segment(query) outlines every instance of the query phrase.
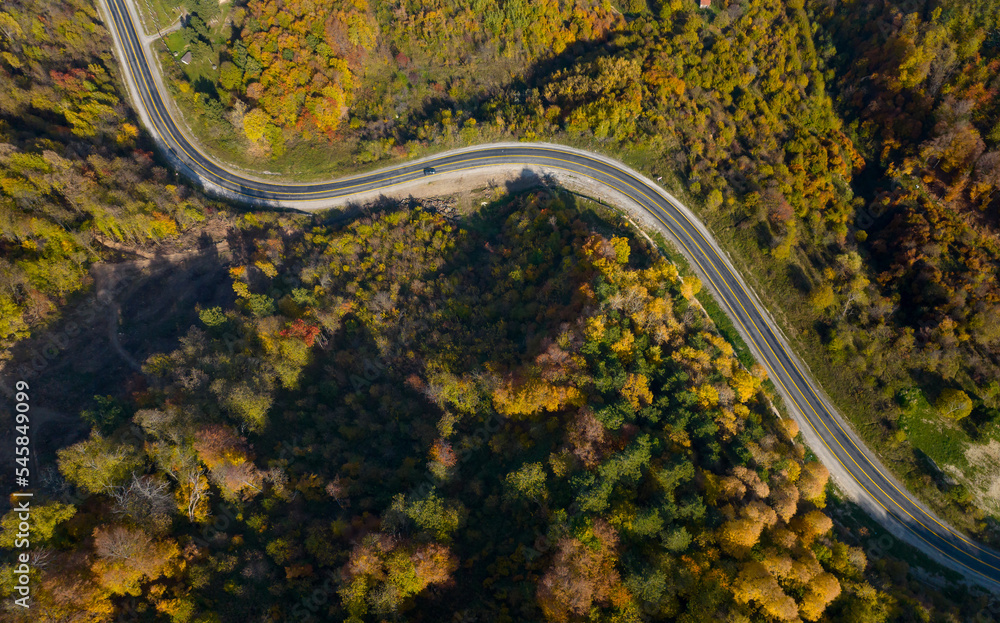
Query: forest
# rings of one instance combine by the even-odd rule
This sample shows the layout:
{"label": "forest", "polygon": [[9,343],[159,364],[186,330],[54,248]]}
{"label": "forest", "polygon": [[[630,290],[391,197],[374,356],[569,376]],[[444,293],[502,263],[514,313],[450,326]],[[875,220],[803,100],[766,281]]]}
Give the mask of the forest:
{"label": "forest", "polygon": [[770,306],[780,309],[800,350],[842,410],[902,479],[951,521],[986,540],[1000,539],[1000,384],[1000,222],[1000,7],[996,2],[941,0],[867,3],[727,1],[702,11],[692,2],[470,2],[353,4],[325,14],[307,3],[248,0],[231,14],[231,39],[216,50],[220,71],[214,87],[203,79],[192,85],[175,63],[168,63],[182,108],[202,126],[207,143],[224,159],[282,169],[289,160],[309,177],[328,175],[324,166],[365,167],[452,147],[492,140],[556,140],[619,156],[652,176],[671,180],[670,189],[697,208]]}
{"label": "forest", "polygon": [[[697,279],[617,218],[554,188],[496,199],[477,212],[454,217],[414,201],[382,206],[355,220],[249,211],[208,199],[168,169],[126,101],[108,34],[93,4],[82,0],[10,0],[0,11],[0,364],[16,363],[17,346],[44,333],[92,293],[95,270],[224,221],[236,251],[226,269],[226,303],[188,310],[197,320],[110,395],[73,395],[87,432],[49,457],[54,467],[35,495],[34,610],[8,609],[15,581],[9,557],[0,562],[4,620],[59,621],[685,621],[995,621],[998,609],[889,537],[839,494],[780,406],[767,377],[726,338]],[[162,49],[176,101],[215,154],[281,170],[295,159],[322,175],[493,139],[558,140],[615,155],[664,180],[712,226],[844,412],[897,473],[945,518],[986,542],[998,543],[1000,447],[1000,246],[1000,34],[996,2],[716,1],[708,11],[681,0],[660,3],[563,1],[333,2],[191,3],[179,43],[198,53],[190,74]],[[0,520],[0,550],[11,553],[16,519],[8,512]]]}
{"label": "forest", "polygon": [[[305,217],[247,213],[234,224],[247,248],[229,268],[232,305],[203,308],[174,350],[148,356],[143,366],[144,386],[89,415],[90,435],[57,452],[58,473],[37,494],[34,513],[46,556],[36,572],[36,612],[7,611],[11,621],[460,620],[545,621],[915,621],[931,615],[959,620],[988,615],[985,597],[911,593],[907,563],[869,546],[846,524],[846,508],[828,486],[829,472],[806,450],[794,421],[779,416],[762,367],[745,367],[697,300],[701,285],[612,216],[578,206],[574,197],[554,189],[501,199],[466,218],[447,218],[416,203],[391,205],[344,226]],[[14,512],[1,519],[0,545],[10,547]],[[11,593],[11,565],[0,567],[0,592]]]}
{"label": "forest", "polygon": [[151,144],[144,138],[114,76],[115,68],[107,33],[99,23],[95,7],[87,2],[19,1],[5,4],[0,16],[0,146],[0,346],[0,361],[9,357],[10,346],[56,317],[64,303],[90,283],[89,265],[114,254],[119,246],[149,243],[169,237],[202,220],[209,205],[160,164]]}

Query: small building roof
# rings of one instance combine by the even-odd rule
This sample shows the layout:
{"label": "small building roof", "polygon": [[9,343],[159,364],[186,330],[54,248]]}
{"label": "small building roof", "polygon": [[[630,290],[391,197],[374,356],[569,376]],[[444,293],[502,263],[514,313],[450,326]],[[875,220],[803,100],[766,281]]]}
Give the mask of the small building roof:
{"label": "small building roof", "polygon": [[711,0],[700,0],[700,8],[705,9],[705,8],[709,8],[711,5]]}
{"label": "small building roof", "polygon": [[[181,58],[181,62],[185,64],[189,64],[190,63],[192,59],[192,55],[191,51],[187,51]],[[706,0],[702,0],[703,4]]]}

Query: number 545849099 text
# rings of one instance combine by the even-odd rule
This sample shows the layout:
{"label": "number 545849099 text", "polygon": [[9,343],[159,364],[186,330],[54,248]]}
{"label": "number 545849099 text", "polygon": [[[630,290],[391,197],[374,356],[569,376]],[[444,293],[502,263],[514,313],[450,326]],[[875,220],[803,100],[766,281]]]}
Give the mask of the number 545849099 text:
{"label": "number 545849099 text", "polygon": [[27,392],[29,388],[28,383],[24,381],[18,381],[15,386],[17,391],[15,395],[15,429],[17,433],[15,440],[15,462],[19,465],[15,469],[16,482],[21,487],[27,487],[30,471],[28,467],[30,450],[29,423],[29,396]]}

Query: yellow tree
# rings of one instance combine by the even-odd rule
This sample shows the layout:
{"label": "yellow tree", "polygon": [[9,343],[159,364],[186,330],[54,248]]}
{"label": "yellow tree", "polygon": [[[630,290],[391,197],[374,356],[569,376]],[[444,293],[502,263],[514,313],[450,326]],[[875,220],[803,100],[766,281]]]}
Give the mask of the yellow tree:
{"label": "yellow tree", "polygon": [[797,484],[802,498],[812,503],[821,508],[825,505],[825,488],[830,475],[828,469],[820,463],[816,462],[812,462],[805,465],[800,476]]}
{"label": "yellow tree", "polygon": [[723,550],[732,555],[738,557],[746,556],[751,548],[757,543],[763,530],[767,527],[773,526],[777,521],[777,516],[773,509],[760,501],[754,501],[743,507],[740,517],[726,522],[718,529],[718,540]]}
{"label": "yellow tree", "polygon": [[768,497],[770,490],[769,486],[763,482],[757,472],[743,466],[736,466],[732,471],[734,476],[746,485],[747,489],[755,496],[759,498],[764,498]]}
{"label": "yellow tree", "polygon": [[492,395],[494,406],[499,413],[510,416],[527,416],[544,411],[556,411],[566,406],[578,406],[582,403],[583,395],[577,388],[570,386],[561,386],[548,383],[540,379],[529,379],[523,382],[513,381],[508,381],[496,389]]}
{"label": "yellow tree", "polygon": [[943,389],[935,402],[935,406],[940,414],[944,417],[954,420],[959,420],[968,416],[971,412],[973,408],[973,403],[969,396],[963,391],[952,388]]}
{"label": "yellow tree", "polygon": [[799,497],[799,490],[794,484],[786,480],[771,488],[770,500],[775,511],[780,518],[787,523],[795,514],[797,509]]}
{"label": "yellow tree", "polygon": [[790,418],[783,418],[780,423],[780,425],[788,440],[794,440],[800,430],[796,421]]}
{"label": "yellow tree", "polygon": [[165,574],[170,575],[170,567],[179,557],[179,549],[172,540],[162,540],[155,543],[150,536],[140,529],[121,526],[106,528],[97,527],[94,532],[94,548],[98,558],[91,567],[99,583],[113,593],[120,594],[140,595],[140,582],[154,580]]}
{"label": "yellow tree", "polygon": [[717,406],[719,402],[719,393],[712,385],[704,384],[695,389],[695,393],[698,399],[699,405],[703,408],[708,409]]}
{"label": "yellow tree", "polygon": [[653,397],[649,387],[649,382],[647,376],[640,374],[630,374],[627,375],[626,381],[621,391],[622,395],[634,409],[638,409],[645,405],[651,404]]}
{"label": "yellow tree", "polygon": [[835,294],[831,283],[825,282],[814,288],[810,296],[810,303],[817,312],[822,312],[832,306],[836,301]]}
{"label": "yellow tree", "polygon": [[814,578],[824,572],[823,568],[814,554],[811,550],[803,550],[803,554],[794,559],[792,566],[786,578],[788,582],[802,586],[804,586]]}
{"label": "yellow tree", "polygon": [[698,278],[693,276],[684,277],[684,280],[681,286],[681,293],[684,298],[688,300],[693,300],[701,290],[702,284]]}
{"label": "yellow tree", "polygon": [[822,512],[817,510],[813,510],[800,517],[796,522],[795,527],[801,535],[804,542],[810,543],[817,537],[827,533],[832,529],[832,520]]}
{"label": "yellow tree", "polygon": [[261,143],[271,119],[266,112],[260,108],[256,108],[245,115],[243,119],[243,127],[245,134],[250,141],[256,143]]}
{"label": "yellow tree", "polygon": [[786,549],[768,548],[763,554],[761,562],[771,575],[780,580],[788,577],[792,570],[793,566],[793,560]]}
{"label": "yellow tree", "polygon": [[814,577],[808,584],[799,609],[802,618],[808,621],[814,621],[818,620],[826,608],[841,592],[841,587],[839,582],[832,574],[824,572]]}
{"label": "yellow tree", "polygon": [[760,383],[757,379],[747,371],[741,368],[734,373],[731,382],[732,387],[736,394],[738,400],[742,403],[749,401],[755,394]]}
{"label": "yellow tree", "polygon": [[[89,567],[89,556],[84,551],[56,552],[41,573],[37,582],[33,581],[30,609],[16,608],[7,613],[4,620],[14,623],[109,623],[114,620],[115,609],[109,591],[95,581]],[[24,616],[19,616],[16,610],[24,610]]]}
{"label": "yellow tree", "polygon": [[58,451],[58,462],[59,470],[67,480],[92,494],[102,493],[127,479],[132,472],[141,469],[142,460],[135,448],[127,444],[118,443],[94,433],[90,438]]}
{"label": "yellow tree", "polygon": [[733,583],[732,588],[735,599],[741,603],[756,602],[767,615],[782,621],[795,621],[798,617],[798,608],[794,600],[783,592],[782,588],[761,562],[752,561],[745,565]]}

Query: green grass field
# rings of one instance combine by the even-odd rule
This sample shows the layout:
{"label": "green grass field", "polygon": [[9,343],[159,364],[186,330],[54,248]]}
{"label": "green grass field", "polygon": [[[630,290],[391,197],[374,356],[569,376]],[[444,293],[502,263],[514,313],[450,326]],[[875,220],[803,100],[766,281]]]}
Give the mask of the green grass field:
{"label": "green grass field", "polygon": [[934,464],[928,468],[939,470],[944,477],[965,486],[979,506],[994,513],[1000,512],[1000,501],[997,497],[1000,488],[1000,440],[990,439],[977,440],[972,438],[960,424],[941,417],[923,394],[919,394],[913,405],[904,410],[900,422],[909,442],[919,455],[928,457]]}
{"label": "green grass field", "polygon": [[969,467],[965,452],[971,441],[966,433],[957,423],[949,421],[939,415],[923,394],[920,394],[914,405],[904,411],[900,420],[901,426],[912,446],[932,459],[939,469],[946,470],[949,465],[964,471]]}
{"label": "green grass field", "polygon": [[162,39],[167,48],[173,55],[178,56],[185,49],[186,45],[183,34],[179,30],[166,35]]}

